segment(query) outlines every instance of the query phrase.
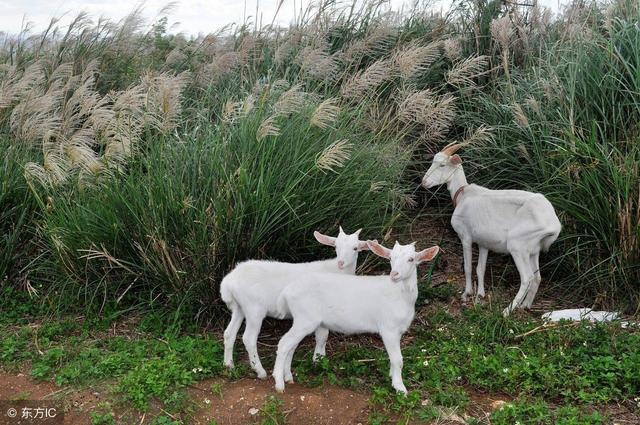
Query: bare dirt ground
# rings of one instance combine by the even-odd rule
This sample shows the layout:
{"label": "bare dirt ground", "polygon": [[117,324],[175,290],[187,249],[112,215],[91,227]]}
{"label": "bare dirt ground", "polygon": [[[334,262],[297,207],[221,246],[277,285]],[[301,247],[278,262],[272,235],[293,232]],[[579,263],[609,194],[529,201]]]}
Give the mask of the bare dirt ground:
{"label": "bare dirt ground", "polygon": [[[24,373],[6,373],[0,372],[0,400],[5,400],[16,403],[16,408],[20,412],[19,404],[20,400],[35,400],[42,401],[42,405],[37,407],[53,407],[64,412],[64,425],[86,425],[91,423],[89,412],[95,408],[101,399],[101,394],[90,389],[78,390],[57,386],[50,382],[35,381]],[[0,425],[16,425],[18,421],[9,419],[4,412],[0,412]]]}
{"label": "bare dirt ground", "polygon": [[[259,415],[267,415],[261,408],[270,396],[274,395],[272,380],[242,379],[235,382],[228,382],[217,380],[208,380],[202,381],[192,387],[189,392],[199,407],[194,416],[194,424],[205,424],[211,419],[216,419],[219,424],[232,425],[253,423]],[[298,424],[349,424],[366,423],[369,410],[368,400],[370,395],[330,385],[313,388],[304,387],[298,384],[289,384],[285,393],[278,396],[283,402],[281,409],[285,416],[287,423]],[[221,384],[220,395],[212,394],[211,388],[212,384]]]}
{"label": "bare dirt ground", "polygon": [[[275,394],[271,380],[245,379],[232,382],[222,379],[213,379],[201,381],[189,387],[188,392],[194,404],[194,411],[188,422],[195,425],[211,423],[212,418],[219,424],[235,425],[255,423],[269,415],[262,408],[269,398]],[[369,411],[369,395],[330,385],[313,388],[304,387],[297,384],[292,384],[287,387],[286,393],[279,396],[283,403],[280,409],[284,414],[287,423],[298,424],[349,424],[366,423]],[[0,373],[0,400],[14,401],[18,407],[20,400],[35,400],[42,401],[42,407],[54,407],[64,410],[64,425],[86,425],[91,423],[90,413],[102,402],[111,401],[110,393],[91,389],[76,390],[58,386],[49,382],[35,381],[23,373]],[[152,417],[163,412],[156,407],[147,415],[137,412],[116,409],[117,423],[132,424],[142,424],[151,422]],[[0,424],[17,425],[16,420],[11,421],[2,413]],[[220,393],[213,393],[211,389],[216,384]]]}

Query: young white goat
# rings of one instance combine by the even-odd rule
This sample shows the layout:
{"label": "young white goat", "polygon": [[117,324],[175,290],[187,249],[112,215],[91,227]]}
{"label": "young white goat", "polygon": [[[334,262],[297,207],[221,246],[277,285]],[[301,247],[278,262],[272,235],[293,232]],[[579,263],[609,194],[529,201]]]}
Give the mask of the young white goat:
{"label": "young white goat", "polygon": [[401,338],[413,320],[415,303],[418,295],[417,280],[417,264],[432,260],[440,249],[436,246],[416,253],[414,245],[401,245],[396,243],[392,251],[375,242],[370,242],[369,247],[375,254],[391,260],[392,271],[388,276],[352,276],[323,273],[310,273],[299,276],[296,283],[288,286],[283,290],[278,301],[278,308],[283,316],[290,316],[294,319],[291,329],[283,336],[278,345],[277,356],[273,373],[276,391],[284,391],[284,383],[292,380],[290,367],[295,348],[304,337],[320,327],[345,334],[366,333],[376,333],[381,336],[390,359],[390,373],[393,387],[398,391],[406,394],[406,389],[403,383],[401,373],[403,363],[400,345]]}
{"label": "young white goat", "polygon": [[539,254],[541,250],[546,251],[557,238],[561,230],[561,225],[552,205],[542,194],[516,190],[492,190],[473,184],[468,184],[464,173],[460,156],[454,153],[463,145],[453,143],[434,156],[433,163],[423,178],[422,184],[426,189],[446,183],[452,198],[454,207],[451,223],[462,243],[466,284],[462,299],[466,302],[473,292],[472,279],[472,244],[477,243],[479,252],[477,268],[478,282],[475,300],[485,295],[484,284],[484,276],[488,251],[511,254],[520,275],[521,283],[519,290],[513,301],[502,313],[506,316],[515,308],[530,308],[541,282],[539,267]]}
{"label": "young white goat", "polygon": [[[245,320],[245,330],[243,336],[243,342],[248,353],[251,366],[259,378],[264,379],[267,375],[260,361],[257,350],[257,341],[263,319],[268,316],[276,318],[276,304],[281,291],[301,275],[316,271],[347,274],[351,275],[355,274],[359,251],[368,250],[367,242],[358,240],[361,229],[351,235],[345,234],[340,226],[339,236],[335,237],[326,236],[316,231],[313,236],[322,244],[335,247],[337,257],[332,259],[301,263],[289,263],[260,260],[251,260],[240,263],[223,278],[220,287],[220,296],[232,313],[230,322],[224,333],[224,364],[229,368],[233,368],[233,349],[236,337],[241,324]],[[316,330],[316,344],[314,359],[325,355],[325,347],[329,331],[321,327]]]}

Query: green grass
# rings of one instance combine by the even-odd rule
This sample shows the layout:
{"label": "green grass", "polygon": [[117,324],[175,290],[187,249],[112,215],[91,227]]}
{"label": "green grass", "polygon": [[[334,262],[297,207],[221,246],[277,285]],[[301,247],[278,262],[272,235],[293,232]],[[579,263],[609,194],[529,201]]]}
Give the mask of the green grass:
{"label": "green grass", "polygon": [[[444,312],[441,302],[435,300],[425,327],[413,325],[409,344],[403,348],[404,363],[403,376],[410,393],[408,397],[394,394],[388,378],[388,360],[383,349],[347,342],[345,348],[313,364],[310,348],[298,348],[293,365],[296,380],[309,387],[333,384],[371,393],[372,412],[371,423],[385,423],[393,418],[428,420],[446,417],[451,411],[464,412],[477,394],[495,394],[508,401],[492,414],[492,420],[500,424],[514,423],[541,424],[606,423],[608,404],[632,404],[640,391],[640,332],[623,329],[617,324],[564,323],[540,330],[540,321],[525,317],[504,319],[499,312],[483,307],[467,309],[455,317]],[[215,336],[198,334],[176,334],[174,328],[149,327],[149,320],[84,320],[51,318],[34,326],[10,316],[0,324],[0,367],[11,371],[29,363],[32,378],[50,381],[62,386],[107,386],[117,404],[144,411],[159,403],[166,412],[185,418],[191,412],[193,403],[186,395],[185,388],[198,381],[213,377],[254,377],[242,359],[232,374],[222,368],[222,344]],[[279,400],[273,397],[259,410],[265,423],[283,423]],[[108,421],[112,408],[94,411],[94,421]],[[225,391],[223,382],[211,386],[212,395],[220,396]],[[421,284],[421,297],[433,300],[430,293],[434,291]],[[119,335],[111,337],[109,329],[122,329]],[[273,361],[272,356],[264,355],[266,363]]]}

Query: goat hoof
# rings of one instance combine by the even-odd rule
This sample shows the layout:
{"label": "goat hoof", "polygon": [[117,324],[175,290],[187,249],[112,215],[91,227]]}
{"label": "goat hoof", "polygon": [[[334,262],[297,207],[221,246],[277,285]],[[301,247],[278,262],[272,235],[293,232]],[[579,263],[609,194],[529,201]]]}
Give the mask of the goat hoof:
{"label": "goat hoof", "polygon": [[461,301],[464,303],[468,302],[471,296],[471,294],[464,292],[461,297]]}
{"label": "goat hoof", "polygon": [[280,394],[284,393],[284,384],[278,385],[280,384],[276,384],[275,387],[276,392],[280,393]]}
{"label": "goat hoof", "polygon": [[399,393],[405,396],[409,393],[408,392],[407,390],[404,386],[400,387],[400,386],[395,388],[397,393]]}
{"label": "goat hoof", "polygon": [[285,377],[285,382],[289,384],[293,384],[294,383],[294,379],[293,376],[289,376]]}
{"label": "goat hoof", "polygon": [[226,364],[225,362],[225,367],[228,369],[234,369],[234,363],[232,362],[227,362]]}
{"label": "goat hoof", "polygon": [[267,374],[266,371],[262,370],[263,371],[258,371],[256,372],[257,376],[257,378],[263,380],[267,378]]}
{"label": "goat hoof", "polygon": [[504,318],[505,318],[509,316],[511,312],[511,309],[508,307],[509,308],[505,308],[502,313]]}

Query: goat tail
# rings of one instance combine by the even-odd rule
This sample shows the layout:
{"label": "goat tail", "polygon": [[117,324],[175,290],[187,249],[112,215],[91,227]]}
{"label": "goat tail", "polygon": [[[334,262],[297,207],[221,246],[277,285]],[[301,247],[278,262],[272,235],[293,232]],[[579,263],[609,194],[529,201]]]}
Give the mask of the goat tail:
{"label": "goat tail", "polygon": [[221,298],[230,309],[235,303],[235,300],[232,293],[231,288],[230,276],[228,275],[222,279],[220,286],[220,294]]}

